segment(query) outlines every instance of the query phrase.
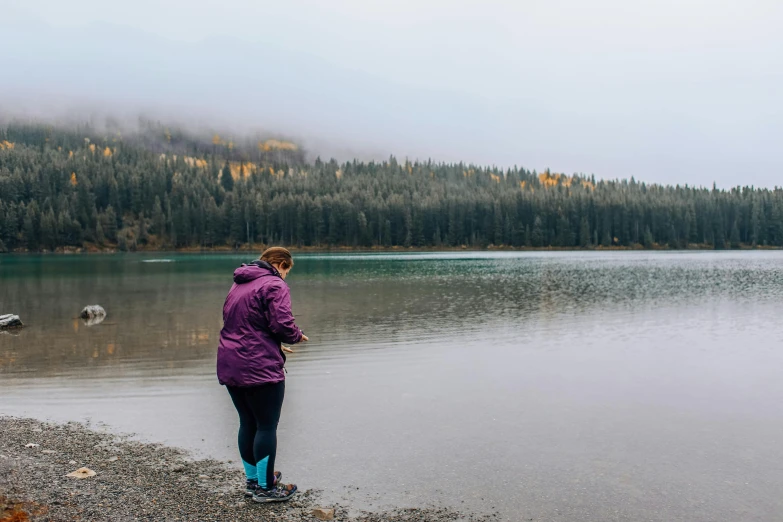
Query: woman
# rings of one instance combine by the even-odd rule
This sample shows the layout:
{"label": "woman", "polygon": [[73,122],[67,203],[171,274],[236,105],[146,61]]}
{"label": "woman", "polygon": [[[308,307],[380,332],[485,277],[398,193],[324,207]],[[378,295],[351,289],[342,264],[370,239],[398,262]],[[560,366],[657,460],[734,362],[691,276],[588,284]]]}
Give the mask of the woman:
{"label": "woman", "polygon": [[277,441],[276,432],[284,397],[285,379],[285,351],[292,352],[289,348],[284,348],[281,343],[293,344],[309,340],[296,325],[292,314],[289,288],[284,281],[294,264],[290,251],[280,247],[273,247],[266,250],[257,261],[240,267],[234,271],[234,284],[228,294],[223,309],[224,325],[220,334],[217,361],[217,375],[220,383],[226,387],[239,414],[240,421],[238,443],[247,478],[246,494],[258,502],[276,502],[289,500],[297,491],[296,485],[279,483],[282,475],[274,470]]}

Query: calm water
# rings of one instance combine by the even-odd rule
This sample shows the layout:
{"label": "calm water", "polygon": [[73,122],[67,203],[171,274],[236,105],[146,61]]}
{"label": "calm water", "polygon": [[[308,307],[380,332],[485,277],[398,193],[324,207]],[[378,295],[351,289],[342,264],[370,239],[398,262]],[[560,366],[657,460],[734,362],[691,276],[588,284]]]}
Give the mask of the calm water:
{"label": "calm water", "polygon": [[[302,487],[322,489],[327,500],[346,500],[356,506],[439,505],[479,511],[497,510],[508,520],[770,521],[783,519],[783,325],[783,253],[531,253],[298,256],[290,280],[296,318],[313,341],[289,358],[286,401],[279,433],[279,468]],[[214,378],[214,358],[223,300],[231,282],[231,272],[246,255],[0,256],[0,313],[18,313],[29,326],[17,335],[0,334],[0,412],[60,420],[89,420],[148,439],[185,447],[199,454],[235,460],[236,416],[227,395]],[[83,305],[101,303],[110,314],[104,323],[90,328],[76,317]]]}

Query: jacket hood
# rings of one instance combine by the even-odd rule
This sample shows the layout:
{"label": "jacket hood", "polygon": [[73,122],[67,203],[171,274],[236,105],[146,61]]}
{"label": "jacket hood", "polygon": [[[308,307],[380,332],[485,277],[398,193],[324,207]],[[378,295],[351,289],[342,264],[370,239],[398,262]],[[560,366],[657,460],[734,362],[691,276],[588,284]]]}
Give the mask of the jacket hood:
{"label": "jacket hood", "polygon": [[273,275],[279,277],[279,273],[275,268],[265,261],[255,261],[249,264],[244,264],[235,270],[233,275],[233,279],[236,284],[242,284],[250,282],[264,276]]}

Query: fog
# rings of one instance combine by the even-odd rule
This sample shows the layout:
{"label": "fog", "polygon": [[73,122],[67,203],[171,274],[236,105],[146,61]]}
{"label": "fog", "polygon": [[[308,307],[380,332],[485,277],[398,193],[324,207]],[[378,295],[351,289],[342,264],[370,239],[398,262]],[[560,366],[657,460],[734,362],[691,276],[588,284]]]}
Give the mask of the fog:
{"label": "fog", "polygon": [[783,131],[783,35],[783,4],[775,1],[600,1],[504,2],[315,0],[279,2],[228,0],[218,3],[146,0],[123,4],[92,1],[25,0],[4,2],[0,40],[5,50],[0,69],[0,110],[5,115],[35,115],[41,119],[86,118],[107,114],[130,121],[139,114],[201,127],[231,128],[237,133],[262,130],[302,141],[308,150],[338,159],[401,157],[469,162],[592,174],[605,179],[631,177],[659,183],[779,186],[783,160],[779,144]]}

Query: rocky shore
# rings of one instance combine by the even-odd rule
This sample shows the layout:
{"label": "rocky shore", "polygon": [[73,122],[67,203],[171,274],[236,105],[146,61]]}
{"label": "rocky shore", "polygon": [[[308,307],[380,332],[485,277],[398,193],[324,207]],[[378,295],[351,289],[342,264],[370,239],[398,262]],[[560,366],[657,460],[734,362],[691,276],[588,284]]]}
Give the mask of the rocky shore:
{"label": "rocky shore", "polygon": [[[444,509],[405,509],[382,513],[365,513],[349,516],[347,507],[338,505],[325,506],[320,503],[318,492],[304,491],[287,503],[261,506],[245,498],[240,486],[245,482],[242,473],[225,463],[212,460],[192,460],[185,451],[156,444],[142,443],[123,437],[95,431],[79,423],[55,424],[14,417],[0,417],[0,522],[53,521],[249,521],[310,522],[316,520],[312,510],[322,507],[334,510],[334,520],[357,522],[406,521],[493,521],[493,516],[478,517]],[[85,479],[66,475],[84,467],[95,473],[81,472]]]}

